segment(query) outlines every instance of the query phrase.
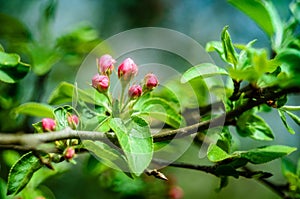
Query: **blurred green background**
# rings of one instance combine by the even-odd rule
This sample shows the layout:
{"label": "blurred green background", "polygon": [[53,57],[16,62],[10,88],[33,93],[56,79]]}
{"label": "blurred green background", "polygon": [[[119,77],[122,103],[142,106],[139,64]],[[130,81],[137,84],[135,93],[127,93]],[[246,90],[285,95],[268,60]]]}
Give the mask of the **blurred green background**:
{"label": "blurred green background", "polygon": [[[29,63],[39,60],[28,53],[28,49],[33,49],[26,43],[35,43],[35,50],[40,51],[36,47],[39,43],[41,49],[50,48],[55,51],[58,47],[59,56],[54,53],[54,60],[48,60],[53,67],[48,75],[41,74],[37,68],[34,74],[30,74],[17,85],[0,84],[1,96],[13,96],[12,100],[6,103],[6,107],[2,104],[0,115],[0,130],[6,132],[14,132],[25,128],[30,130],[29,125],[36,119],[23,117],[17,119],[7,117],[9,108],[26,101],[46,101],[51,91],[62,81],[73,82],[78,68],[86,53],[101,41],[125,30],[140,27],[162,27],[172,29],[183,33],[191,37],[204,46],[208,41],[220,39],[220,32],[225,25],[229,25],[232,38],[234,43],[246,43],[251,40],[258,39],[254,47],[267,47],[271,44],[264,33],[246,16],[231,6],[224,0],[96,0],[57,0],[54,12],[50,7],[44,12],[49,2],[45,0],[0,0],[0,42],[7,52],[16,52],[21,54],[23,61]],[[168,175],[174,176],[178,185],[181,186],[187,199],[209,198],[238,198],[249,199],[256,198],[273,199],[279,197],[268,189],[254,180],[230,178],[229,186],[220,192],[215,191],[219,184],[219,180],[215,177],[201,172],[181,169],[170,168],[162,171]],[[102,198],[121,198],[120,194],[100,188],[99,178],[85,171],[86,156],[78,157],[78,164],[71,166],[71,170],[48,179],[44,182],[53,192],[52,197],[57,199]],[[269,143],[287,144],[291,146],[299,147],[300,136],[287,133],[277,114],[267,113],[263,115],[274,131],[275,140]],[[205,164],[207,160],[199,160],[197,147],[193,145],[179,160],[197,164]],[[270,180],[282,184],[284,180],[280,173],[280,159],[260,167],[264,169],[272,171],[277,175]],[[275,5],[284,19],[288,18],[289,14],[288,6],[289,0],[273,0]],[[241,150],[263,145],[266,143],[240,138],[236,141]],[[8,168],[2,163],[0,172],[2,178],[7,179]],[[289,105],[297,104],[299,97],[289,99]],[[214,61],[218,64],[223,65],[216,55],[212,54]],[[298,151],[289,157],[295,161],[299,156]],[[162,184],[151,181],[149,189]],[[289,122],[294,129],[299,130],[290,120]],[[45,83],[45,88],[39,86],[41,81]],[[61,38],[58,43],[54,43],[57,38]],[[156,198],[151,196],[151,191],[149,191],[149,198]],[[69,37],[61,37],[69,33]],[[50,15],[44,18],[45,13]],[[57,44],[61,42],[61,47]],[[49,56],[46,52],[45,57]],[[75,29],[79,30],[74,33]]]}

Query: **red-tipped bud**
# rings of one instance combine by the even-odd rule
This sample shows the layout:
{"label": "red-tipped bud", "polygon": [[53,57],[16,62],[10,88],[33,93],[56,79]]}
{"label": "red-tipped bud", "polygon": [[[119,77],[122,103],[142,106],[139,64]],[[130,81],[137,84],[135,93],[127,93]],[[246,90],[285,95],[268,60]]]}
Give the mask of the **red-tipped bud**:
{"label": "red-tipped bud", "polygon": [[100,92],[106,92],[108,89],[110,82],[108,77],[109,76],[96,74],[92,79],[92,86]]}
{"label": "red-tipped bud", "polygon": [[128,93],[129,98],[133,98],[134,99],[140,97],[142,93],[142,87],[139,85],[133,85],[129,88]]}
{"label": "red-tipped bud", "polygon": [[64,158],[67,160],[71,160],[75,155],[75,149],[72,147],[68,147],[64,152]]}
{"label": "red-tipped bud", "polygon": [[73,129],[76,129],[79,123],[79,117],[78,119],[77,115],[69,115],[67,118],[69,126]]}
{"label": "red-tipped bud", "polygon": [[138,67],[137,66],[131,58],[127,58],[122,62],[118,68],[118,77],[123,81],[128,82],[136,75],[138,71]]}
{"label": "red-tipped bud", "polygon": [[98,69],[99,73],[103,75],[109,75],[107,76],[111,75],[112,72],[114,68],[114,64],[117,62],[112,58],[113,57],[107,54],[104,55],[99,58],[101,59],[97,59]]}
{"label": "red-tipped bud", "polygon": [[181,187],[177,186],[171,186],[171,188],[169,190],[168,195],[170,199],[182,199],[184,195],[184,193]]}
{"label": "red-tipped bud", "polygon": [[154,74],[151,73],[147,74],[144,78],[144,88],[147,90],[151,90],[156,87],[158,86],[158,80],[156,76]]}
{"label": "red-tipped bud", "polygon": [[45,118],[40,122],[42,122],[42,126],[44,131],[54,131],[56,127],[56,123],[55,120],[54,120],[50,118]]}

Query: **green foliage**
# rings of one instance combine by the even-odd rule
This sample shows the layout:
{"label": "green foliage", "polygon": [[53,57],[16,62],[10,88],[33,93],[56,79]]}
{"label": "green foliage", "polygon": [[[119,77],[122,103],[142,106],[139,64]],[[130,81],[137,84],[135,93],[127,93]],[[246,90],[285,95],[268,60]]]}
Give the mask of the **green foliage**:
{"label": "green foliage", "polygon": [[273,45],[275,49],[279,49],[280,46],[282,41],[283,27],[281,20],[277,12],[277,11],[271,2],[272,1],[258,0],[229,0],[227,1],[236,7],[255,21],[260,28],[272,39]]}
{"label": "green foliage", "polygon": [[20,59],[21,59],[19,55],[15,54],[11,54],[3,52],[0,51],[0,80],[7,83],[14,83],[20,80],[26,76],[30,69],[30,66],[27,64],[21,62]]}
{"label": "green foliage", "polygon": [[183,74],[181,78],[181,82],[184,83],[188,82],[200,76],[202,78],[206,78],[211,77],[217,75],[228,75],[228,74],[225,69],[220,68],[213,64],[209,63],[205,63],[193,67],[189,69]]}
{"label": "green foliage", "polygon": [[[263,164],[282,157],[287,155],[295,151],[296,149],[297,148],[280,145],[274,145],[257,148],[246,151],[237,151],[231,154],[226,153],[226,152],[216,145],[212,144],[209,147],[207,154],[208,159],[213,162],[220,162],[225,164],[232,163],[237,160],[240,159],[244,161],[246,159],[245,163],[249,162],[253,164]],[[243,165],[238,165],[241,166],[245,166]]]}
{"label": "green foliage", "polygon": [[139,117],[133,117],[124,123],[120,118],[115,118],[111,119],[110,123],[110,127],[113,129],[117,136],[119,142],[126,156],[128,163],[129,167],[134,174],[138,176],[147,168],[150,163],[152,158],[153,148],[153,142],[152,137],[150,132],[150,128],[146,121]]}
{"label": "green foliage", "polygon": [[275,139],[271,129],[267,123],[260,117],[256,115],[254,115],[248,112],[246,112],[239,117],[237,121],[237,125],[236,127],[238,134],[244,137],[250,137],[257,140],[266,140],[266,141]]}
{"label": "green foliage", "polygon": [[100,161],[112,168],[117,169],[124,169],[122,170],[128,171],[127,165],[126,162],[126,158],[119,152],[108,145],[102,142],[96,141],[94,142],[90,140],[85,140],[81,143],[83,143],[84,147],[94,154],[96,156],[102,160]]}
{"label": "green foliage", "polygon": [[[225,63],[224,67],[209,63],[204,63],[191,67],[181,77],[153,90],[143,90],[142,96],[133,97],[127,96],[127,87],[132,85],[130,81],[120,80],[122,91],[115,99],[110,90],[100,91],[92,87],[85,90],[78,88],[76,84],[61,82],[53,91],[48,100],[49,105],[38,102],[28,102],[13,108],[10,112],[16,115],[23,114],[36,117],[46,117],[55,119],[56,130],[73,129],[72,133],[82,130],[86,133],[92,131],[102,137],[97,141],[74,139],[58,140],[43,147],[37,146],[39,150],[45,150],[46,161],[41,161],[42,157],[37,157],[35,153],[29,152],[16,161],[18,155],[6,150],[2,157],[8,166],[12,165],[7,185],[0,178],[0,197],[4,197],[3,187],[7,187],[7,195],[16,195],[28,184],[34,173],[38,174],[37,178],[33,177],[33,188],[21,193],[24,198],[43,194],[36,186],[51,174],[40,170],[43,165],[54,169],[61,161],[74,162],[75,154],[90,151],[101,163],[94,163],[93,173],[100,175],[99,180],[101,185],[130,196],[145,189],[141,176],[150,166],[154,153],[167,145],[171,145],[170,138],[177,133],[187,133],[191,130],[199,128],[199,140],[207,145],[201,136],[202,131],[206,132],[208,121],[217,127],[219,138],[215,144],[210,143],[207,153],[207,158],[214,165],[205,167],[206,171],[220,178],[220,190],[227,185],[229,177],[268,178],[271,174],[260,171],[249,172],[244,168],[248,164],[264,164],[288,155],[296,150],[296,148],[282,145],[272,145],[241,151],[235,148],[229,126],[235,126],[238,135],[261,141],[270,141],[274,139],[274,135],[270,127],[262,117],[258,116],[259,112],[276,108],[283,124],[292,135],[296,131],[290,127],[286,116],[290,117],[296,124],[300,125],[300,118],[290,111],[300,111],[298,106],[286,106],[290,90],[299,92],[300,37],[298,32],[300,13],[299,0],[289,5],[293,16],[286,22],[282,21],[271,1],[259,0],[227,0],[231,4],[239,9],[255,21],[271,40],[271,53],[268,48],[256,49],[253,45],[256,39],[244,44],[234,44],[230,35],[228,25],[224,27],[221,33],[220,41],[209,42],[205,47],[208,52],[216,52]],[[31,36],[28,30],[19,21],[0,14],[0,22],[5,19],[16,26],[16,34],[23,35],[16,45],[20,47],[21,55],[30,58],[32,71],[36,79],[45,83],[45,79],[53,67],[57,64],[69,66],[77,65],[85,54],[91,50],[100,41],[95,30],[86,23],[64,35],[52,39],[49,27],[55,15],[56,1],[50,1],[43,7],[39,21],[40,37]],[[0,80],[6,83],[16,83],[27,75],[30,70],[29,65],[22,63],[19,55],[5,52],[0,44]],[[300,166],[283,159],[282,170],[289,186],[288,195],[297,198],[300,194]],[[218,89],[223,91],[218,97],[224,107],[217,107],[222,113],[209,109],[209,91],[218,93]],[[150,132],[159,125],[173,130],[157,135],[167,139],[153,144],[155,136]],[[194,125],[186,127],[185,116],[189,117],[189,112],[200,108],[200,122],[191,115]],[[221,89],[216,81],[213,86],[206,85],[206,80],[221,76],[229,83]],[[11,108],[12,104],[6,96],[0,96],[1,105]],[[43,125],[40,121],[32,125],[37,133],[44,133]],[[0,36],[10,37],[8,33],[13,32],[6,27],[0,30]],[[221,119],[225,120],[224,126],[213,123]],[[76,126],[70,120],[70,116],[76,116]],[[112,171],[108,167],[122,171],[124,173]],[[134,178],[131,182],[127,176]],[[73,103],[74,107],[66,105]],[[67,153],[71,148],[71,155]],[[30,99],[36,99],[33,95]],[[107,140],[101,139],[106,136]]]}
{"label": "green foliage", "polygon": [[171,104],[170,104],[165,100],[161,98],[152,97],[144,100],[139,100],[133,108],[133,110],[137,112],[136,115],[146,115],[162,121],[175,128],[179,128],[180,126],[184,126],[185,122],[183,117],[173,108]]}
{"label": "green foliage", "polygon": [[226,61],[231,64],[235,67],[237,64],[237,56],[231,40],[231,38],[228,31],[228,26],[226,26],[223,30],[221,34],[221,38],[223,50]]}
{"label": "green foliage", "polygon": [[31,151],[21,157],[12,167],[10,171],[8,180],[7,189],[7,195],[16,194],[19,192],[26,186],[33,175],[36,171],[40,169],[43,165],[40,160],[40,159],[33,155]]}
{"label": "green foliage", "polygon": [[53,111],[53,107],[52,107],[47,104],[38,103],[34,102],[28,102],[16,107],[18,108],[13,109],[13,113],[17,115],[20,114],[24,114],[37,117],[43,117],[54,118]]}

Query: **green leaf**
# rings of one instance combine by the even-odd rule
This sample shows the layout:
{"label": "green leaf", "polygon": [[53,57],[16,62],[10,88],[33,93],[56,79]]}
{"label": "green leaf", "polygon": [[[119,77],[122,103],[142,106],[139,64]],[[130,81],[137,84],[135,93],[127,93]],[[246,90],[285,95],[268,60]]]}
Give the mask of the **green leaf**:
{"label": "green leaf", "polygon": [[171,126],[175,128],[179,128],[180,126],[185,125],[185,122],[183,117],[165,100],[161,98],[151,97],[153,98],[149,98],[142,103],[141,106],[134,106],[134,109],[137,113],[137,115],[148,115],[151,117],[166,123]]}
{"label": "green leaf", "polygon": [[206,78],[218,75],[228,75],[227,71],[213,64],[209,63],[202,63],[204,64],[200,64],[189,69],[182,75],[181,79],[181,83],[185,83],[189,81],[198,77],[205,78]]}
{"label": "green leaf", "polygon": [[237,64],[237,54],[232,43],[229,32],[228,31],[228,26],[225,26],[222,31],[221,36],[222,45],[224,50],[224,54],[227,61],[229,63],[233,64],[235,67]]}
{"label": "green leaf", "polygon": [[134,174],[138,176],[143,173],[150,163],[152,158],[153,148],[153,142],[152,137],[150,132],[150,128],[146,121],[138,117],[133,117],[125,123],[119,118],[114,118],[110,120],[110,126],[116,134],[119,142],[126,156],[128,163],[129,167]]}
{"label": "green leaf", "polygon": [[63,129],[68,126],[69,126],[69,124],[67,118],[71,112],[75,110],[71,107],[72,106],[66,105],[64,106],[58,107],[53,111],[54,113],[55,118],[57,125],[57,126],[56,130]]}
{"label": "green leaf", "polygon": [[50,95],[50,97],[48,99],[48,103],[51,104],[55,105],[70,102],[72,102],[72,100],[74,93],[74,89],[75,89],[74,85],[71,84],[66,82],[61,82],[52,92]]}
{"label": "green leaf", "polygon": [[13,66],[9,66],[1,65],[0,63],[0,80],[7,83],[15,83],[20,80],[24,78],[26,76],[30,69],[30,67],[28,64],[22,63],[18,63],[17,65]]}
{"label": "green leaf", "polygon": [[27,103],[22,104],[13,110],[13,113],[17,115],[20,114],[24,114],[32,116],[41,117],[55,118],[53,112],[54,108],[46,104],[39,103],[33,102],[29,102]]}
{"label": "green leaf", "polygon": [[239,135],[240,135],[244,137],[250,137],[257,140],[263,140],[267,141],[275,139],[274,138],[272,131],[268,124],[260,117],[251,113],[247,112],[244,112],[238,119],[236,128]]}
{"label": "green leaf", "polygon": [[288,124],[286,120],[286,117],[283,110],[278,109],[278,112],[281,119],[284,125],[288,131],[289,133],[294,134],[295,134],[295,132]]}
{"label": "green leaf", "polygon": [[107,107],[108,102],[107,97],[103,94],[98,92],[94,89],[87,91],[78,88],[72,84],[71,84],[67,82],[61,82],[58,87],[53,90],[48,99],[48,103],[51,104],[56,105],[64,103],[68,103],[73,101],[73,99],[81,100],[88,103],[95,104],[101,106]]}
{"label": "green leaf", "polygon": [[50,48],[49,46],[40,44],[38,43],[30,43],[32,44],[28,45],[29,50],[31,53],[31,57],[33,65],[32,64],[32,69],[35,74],[39,76],[43,75],[49,72],[55,63],[57,63],[61,58],[61,54],[56,50],[58,49]]}
{"label": "green leaf", "polygon": [[43,165],[37,157],[32,154],[32,152],[29,152],[21,157],[12,167],[10,170],[8,178],[7,191],[7,195],[10,195],[19,193],[28,183],[35,172],[40,169]]}
{"label": "green leaf", "polygon": [[119,168],[125,170],[123,171],[128,171],[126,162],[122,154],[116,150],[112,148],[108,145],[102,142],[96,141],[87,140],[83,140],[82,142],[85,148],[91,152],[96,156],[102,160],[106,165],[112,168],[117,169]]}
{"label": "green leaf", "polygon": [[215,144],[211,144],[208,149],[207,156],[210,161],[214,162],[218,162],[223,165],[231,166],[233,168],[238,168],[242,166],[246,165],[247,162],[250,162],[254,164],[262,164],[282,157],[288,155],[293,152],[297,150],[297,148],[287,146],[279,145],[274,145],[261,147],[247,151],[237,151],[231,154],[226,153],[226,152],[216,145]]}
{"label": "green leaf", "polygon": [[227,61],[225,57],[224,50],[222,44],[222,42],[216,41],[211,41],[207,43],[205,49],[207,52],[211,52],[216,51],[218,53],[222,60],[226,62]]}
{"label": "green leaf", "polygon": [[17,162],[20,158],[20,156],[18,152],[11,150],[6,150],[2,152],[2,158],[5,164],[10,167]]}
{"label": "green leaf", "polygon": [[0,51],[0,65],[7,66],[13,66],[17,65],[20,61],[20,56],[16,54],[12,54],[3,52]]}
{"label": "green leaf", "polygon": [[286,63],[289,68],[289,70],[291,73],[295,73],[299,74],[300,72],[299,66],[300,58],[300,54],[299,50],[290,48],[286,48],[283,50],[278,52],[278,53],[275,58],[275,60],[281,63]]}
{"label": "green leaf", "polygon": [[271,1],[259,0],[229,0],[227,1],[243,12],[256,22],[261,29],[271,38],[275,35],[274,40],[274,45],[276,49],[280,46],[282,39],[282,35],[283,29],[281,20],[276,10]]}
{"label": "green leaf", "polygon": [[219,162],[228,158],[229,158],[233,157],[230,155],[218,146],[214,144],[211,144],[208,149],[207,154],[208,159],[213,162]]}
{"label": "green leaf", "polygon": [[283,175],[285,175],[290,172],[291,173],[296,173],[296,168],[295,164],[288,159],[286,158],[282,158],[281,167]]}
{"label": "green leaf", "polygon": [[290,9],[293,15],[298,22],[300,22],[300,1],[294,1],[296,2],[292,2],[290,5]]}
{"label": "green leaf", "polygon": [[287,111],[300,111],[300,106],[292,106],[284,105],[286,106],[282,106],[280,109]]}
{"label": "green leaf", "polygon": [[300,118],[296,115],[292,113],[289,111],[285,111],[293,120],[296,124],[300,126]]}
{"label": "green leaf", "polygon": [[248,159],[248,161],[254,164],[260,164],[265,163],[290,154],[291,153],[297,150],[297,148],[293,147],[286,146],[280,145],[271,145],[273,146],[268,146],[262,147],[255,149],[250,150],[246,152],[241,153],[241,157]]}
{"label": "green leaf", "polygon": [[217,146],[221,147],[220,148],[228,153],[229,153],[231,148],[232,142],[232,137],[230,132],[228,126],[224,126],[226,127],[223,127],[222,132],[220,132],[220,137],[217,142]]}
{"label": "green leaf", "polygon": [[2,199],[6,199],[7,198],[6,193],[6,183],[1,177],[0,179],[0,198]]}

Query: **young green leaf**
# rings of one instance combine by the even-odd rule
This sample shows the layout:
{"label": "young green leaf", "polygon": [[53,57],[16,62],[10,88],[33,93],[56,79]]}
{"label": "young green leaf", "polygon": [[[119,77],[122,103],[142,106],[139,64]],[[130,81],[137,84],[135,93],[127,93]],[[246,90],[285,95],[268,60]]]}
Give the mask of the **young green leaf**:
{"label": "young green leaf", "polygon": [[296,173],[296,166],[293,162],[286,158],[282,158],[281,164],[281,168],[283,175],[285,175],[290,172],[291,173]]}
{"label": "young green leaf", "polygon": [[30,69],[30,65],[23,63],[18,63],[18,64],[13,66],[9,66],[1,65],[0,63],[0,80],[7,83],[15,83],[20,80],[24,78],[26,76]]}
{"label": "young green leaf", "polygon": [[223,150],[227,152],[228,153],[229,153],[231,148],[232,142],[232,137],[230,132],[228,126],[224,126],[226,127],[223,127],[222,132],[220,132],[220,137],[217,142],[216,144]]}
{"label": "young green leaf", "polygon": [[261,147],[247,151],[237,151],[231,154],[226,153],[226,152],[216,145],[215,144],[211,144],[208,149],[207,156],[210,161],[215,162],[221,163],[232,167],[233,168],[237,168],[243,166],[248,162],[250,162],[254,164],[262,164],[282,157],[288,155],[298,149],[295,149],[297,148],[287,146],[279,145],[273,145],[269,146]]}
{"label": "young green leaf", "polygon": [[228,75],[227,71],[213,64],[209,63],[202,63],[204,64],[200,64],[189,69],[182,75],[181,79],[181,83],[185,83],[189,81],[198,77],[205,78],[206,78],[218,75]]}
{"label": "young green leaf", "polygon": [[75,110],[71,107],[72,106],[66,105],[64,106],[58,107],[53,111],[55,116],[55,119],[57,123],[58,129],[57,127],[57,131],[59,129],[63,129],[68,126],[69,126],[68,119],[67,121],[68,113],[73,113],[71,112]]}
{"label": "young green leaf", "polygon": [[133,117],[125,123],[119,118],[114,118],[110,120],[110,126],[116,134],[119,142],[126,156],[128,163],[129,167],[134,174],[138,176],[143,173],[150,163],[152,158],[153,148],[153,142],[152,137],[150,132],[150,128],[146,121],[141,118],[137,117]]}
{"label": "young green leaf", "polygon": [[293,120],[296,124],[300,126],[300,118],[296,115],[289,111],[285,111]]}
{"label": "young green leaf", "polygon": [[213,162],[219,162],[228,158],[229,158],[233,157],[230,155],[218,146],[215,144],[211,144],[208,149],[207,154],[208,159]]}
{"label": "young green leaf", "polygon": [[7,66],[13,66],[17,65],[20,61],[20,56],[16,54],[12,54],[3,52],[0,51],[0,65]]}
{"label": "young green leaf", "polygon": [[54,116],[53,112],[54,108],[46,104],[39,103],[33,102],[30,102],[22,104],[13,110],[13,113],[17,115],[20,114],[24,114],[39,117],[43,117],[54,118]]}
{"label": "young green leaf", "polygon": [[240,136],[246,137],[250,137],[257,140],[263,140],[267,141],[269,140],[273,140],[274,138],[272,131],[269,125],[260,117],[247,112],[243,114],[238,118],[236,129]]}
{"label": "young green leaf", "polygon": [[83,140],[82,142],[85,148],[91,152],[96,156],[101,159],[104,163],[105,164],[110,167],[116,169],[120,169],[126,171],[128,171],[126,161],[121,153],[104,143],[103,142],[87,140]]}
{"label": "young green leaf", "polygon": [[85,102],[98,105],[107,107],[107,103],[108,103],[107,97],[100,93],[95,91],[94,89],[90,91],[86,91],[78,88],[74,86],[74,85],[67,82],[61,82],[58,87],[55,88],[50,95],[51,96],[47,99],[49,104],[58,105],[64,103],[68,103],[73,101],[73,99],[76,99],[81,100]]}
{"label": "young green leaf", "polygon": [[37,157],[32,154],[32,152],[29,152],[21,157],[12,167],[10,170],[8,178],[7,191],[7,195],[10,195],[19,193],[28,183],[35,172],[40,169],[43,165]]}
{"label": "young green leaf", "polygon": [[161,98],[152,97],[144,101],[141,105],[142,106],[135,106],[134,108],[137,113],[137,115],[149,115],[149,116],[166,123],[171,126],[175,128],[179,128],[180,126],[185,125],[185,123],[184,119],[168,102]]}
{"label": "young green leaf", "polygon": [[293,15],[298,22],[300,22],[300,3],[299,1],[295,1],[290,4],[290,9]]}
{"label": "young green leaf", "polygon": [[279,62],[280,63],[285,63],[289,67],[288,70],[293,73],[299,74],[300,72],[299,67],[300,57],[300,53],[298,49],[288,48],[282,49],[284,50],[279,51],[275,58],[275,60]]}
{"label": "young green leaf", "polygon": [[241,157],[244,158],[248,159],[248,161],[254,164],[260,164],[268,162],[282,157],[288,155],[293,152],[297,150],[297,148],[293,147],[286,146],[280,145],[270,145],[272,146],[267,146],[254,149],[244,152],[241,153]]}
{"label": "young green leaf", "polygon": [[58,52],[57,49],[55,49],[48,46],[50,45],[43,45],[39,43],[30,43],[28,46],[29,50],[31,53],[31,58],[33,63],[32,68],[33,72],[38,75],[43,75],[49,72],[55,63],[57,63],[61,58],[61,53]]}
{"label": "young green leaf", "polygon": [[283,27],[281,20],[275,8],[271,2],[270,1],[260,0],[229,0],[227,1],[243,12],[256,22],[261,29],[272,39],[274,35],[273,44],[276,50],[277,49],[278,49],[282,41]]}
{"label": "young green leaf", "polygon": [[289,133],[294,134],[295,134],[295,132],[288,124],[286,120],[286,118],[285,114],[283,110],[278,109],[278,112],[281,119],[284,125],[288,131]]}
{"label": "young green leaf", "polygon": [[282,106],[281,109],[285,111],[300,111],[300,106],[292,106],[284,105],[286,106]]}
{"label": "young green leaf", "polygon": [[229,63],[233,64],[233,66],[236,66],[237,64],[237,54],[232,43],[230,35],[228,31],[228,26],[225,26],[222,31],[221,36],[222,45],[224,50],[224,54],[227,61]]}
{"label": "young green leaf", "polygon": [[6,196],[6,183],[1,177],[0,180],[0,198],[4,199],[8,198]]}
{"label": "young green leaf", "polygon": [[216,41],[210,41],[212,42],[208,42],[206,45],[205,49],[207,52],[211,52],[216,51],[218,53],[222,60],[226,62],[227,61],[225,57],[224,50],[222,44],[222,42]]}

